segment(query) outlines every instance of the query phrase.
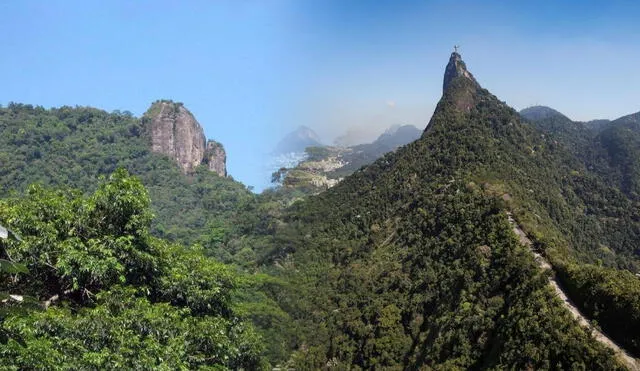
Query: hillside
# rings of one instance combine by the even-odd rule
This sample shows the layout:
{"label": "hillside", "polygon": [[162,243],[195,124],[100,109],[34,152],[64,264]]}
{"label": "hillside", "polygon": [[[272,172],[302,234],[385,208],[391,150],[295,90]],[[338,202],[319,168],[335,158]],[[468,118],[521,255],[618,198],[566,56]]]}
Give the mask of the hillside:
{"label": "hillside", "polygon": [[600,130],[598,135],[595,140],[601,154],[600,161],[605,163],[609,167],[600,171],[612,180],[616,182],[620,189],[629,197],[636,202],[640,202],[640,113],[636,113],[616,119]]}
{"label": "hillside", "polygon": [[[151,229],[156,236],[186,243],[199,242],[208,247],[213,247],[210,235],[214,229],[221,236],[237,226],[233,221],[239,205],[250,203],[256,198],[246,187],[230,178],[219,176],[226,174],[224,149],[214,141],[206,142],[201,126],[182,105],[168,101],[157,101],[142,118],[137,118],[126,112],[108,112],[88,107],[66,107],[47,109],[20,104],[12,104],[0,110],[0,184],[0,190],[5,194],[11,191],[24,192],[30,184],[37,183],[47,186],[67,186],[87,192],[95,190],[101,176],[107,176],[120,166],[139,177],[149,190],[152,210],[156,216]],[[164,132],[166,140],[163,145],[160,139]],[[156,124],[163,121],[165,128]]]}
{"label": "hillside", "polygon": [[629,202],[637,202],[640,189],[640,174],[637,170],[640,166],[639,159],[640,153],[638,149],[640,144],[640,114],[636,113],[624,116],[615,120],[599,120],[587,122],[576,122],[559,113],[542,116],[531,115],[524,110],[520,112],[531,124],[544,133],[551,135],[568,151],[575,156],[574,160],[582,162],[591,175],[598,177],[603,182],[615,185],[615,191],[622,191]]}
{"label": "hillside", "polygon": [[0,168],[0,232],[9,228],[19,238],[5,241],[4,233],[0,233],[0,368],[16,369],[129,369],[152,368],[187,369],[204,367],[262,369],[288,356],[277,343],[266,347],[262,339],[288,318],[263,291],[263,287],[278,287],[279,283],[264,275],[244,275],[238,267],[219,262],[237,262],[248,269],[256,261],[254,247],[260,241],[247,233],[268,233],[272,217],[268,214],[281,208],[278,203],[263,203],[243,185],[224,175],[224,149],[216,142],[206,141],[199,123],[182,104],[158,100],[141,119],[126,112],[111,112],[85,107],[45,109],[16,103],[0,109]]}
{"label": "hillside", "polygon": [[[141,367],[251,369],[279,366],[297,369],[622,369],[640,355],[640,213],[640,135],[638,113],[597,127],[573,121],[549,108],[518,113],[481,86],[456,52],[445,68],[442,97],[425,131],[403,126],[384,134],[373,143],[349,148],[307,146],[308,158],[294,169],[282,171],[286,185],[296,170],[332,181],[309,191],[313,196],[272,189],[257,196],[226,175],[224,147],[206,139],[198,121],[180,102],[156,101],[142,117],[84,107],[48,109],[13,103],[0,111],[0,188],[7,196],[0,200],[0,310],[0,342],[1,366],[16,368],[137,368]],[[313,139],[313,134],[303,128],[298,139]]]}
{"label": "hillside", "polygon": [[511,212],[539,250],[551,263],[577,304],[628,350],[638,355],[638,283],[624,268],[636,269],[637,253],[627,242],[639,240],[634,204],[619,191],[593,172],[558,140],[523,121],[519,114],[480,86],[457,53],[453,53],[446,69],[443,96],[422,138],[387,155],[350,176],[326,192],[294,205],[275,237],[270,256],[275,265],[271,271],[297,283],[297,289],[282,299],[300,330],[293,361],[299,368],[316,368],[328,362],[340,368],[384,368],[541,369],[558,368],[619,369],[609,350],[576,322],[548,284],[546,274],[539,269],[527,247],[519,243],[508,222],[507,212]]}

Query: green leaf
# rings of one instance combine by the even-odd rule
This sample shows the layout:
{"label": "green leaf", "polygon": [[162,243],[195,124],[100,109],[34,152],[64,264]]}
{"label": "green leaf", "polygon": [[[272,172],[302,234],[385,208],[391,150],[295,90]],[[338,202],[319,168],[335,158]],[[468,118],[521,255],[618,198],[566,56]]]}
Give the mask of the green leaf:
{"label": "green leaf", "polygon": [[1,259],[0,260],[0,272],[8,273],[10,274],[23,273],[27,273],[29,272],[27,268],[22,264],[12,262],[7,260]]}

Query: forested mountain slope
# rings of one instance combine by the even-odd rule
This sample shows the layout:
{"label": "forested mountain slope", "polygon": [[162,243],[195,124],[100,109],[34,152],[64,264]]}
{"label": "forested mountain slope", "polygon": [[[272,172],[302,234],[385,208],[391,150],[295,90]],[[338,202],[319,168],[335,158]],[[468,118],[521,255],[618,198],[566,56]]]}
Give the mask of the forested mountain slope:
{"label": "forested mountain slope", "polygon": [[[230,177],[218,176],[225,170],[206,162],[216,156],[204,142],[194,153],[203,157],[200,166],[184,168],[170,153],[154,153],[151,126],[156,113],[171,131],[187,129],[182,137],[174,132],[168,147],[180,154],[179,141],[189,142],[189,131],[198,133],[198,123],[179,103],[158,100],[141,119],[120,111],[110,113],[89,107],[65,107],[49,109],[14,103],[0,109],[0,223],[23,236],[23,241],[0,242],[0,258],[24,264],[30,271],[20,275],[0,273],[0,351],[7,367],[45,368],[55,364],[67,368],[115,368],[128,369],[145,367],[192,368],[215,365],[223,368],[266,367],[287,357],[288,347],[262,339],[280,330],[278,323],[287,323],[288,317],[262,291],[263,286],[273,290],[281,284],[265,275],[245,276],[236,274],[238,266],[226,266],[219,261],[250,267],[256,262],[262,240],[273,226],[273,220],[283,206],[274,195],[265,195],[264,201]],[[32,311],[12,317],[5,312],[5,291],[34,298],[38,308],[55,298],[46,312]],[[128,225],[128,211],[141,231],[111,231],[94,218],[120,219],[119,224]],[[95,193],[105,194],[104,187],[112,193],[100,210],[93,210]],[[29,345],[24,349],[17,343],[2,344],[5,329]],[[191,128],[175,128],[181,119],[189,119]],[[53,344],[57,338],[66,340],[57,348]],[[135,177],[123,176],[122,167]],[[127,193],[132,183],[136,192]]]}
{"label": "forested mountain slope", "polygon": [[520,113],[521,116],[528,120],[535,121],[539,121],[548,119],[552,118],[556,118],[562,120],[568,120],[570,119],[558,111],[552,108],[544,106],[532,106],[521,110]]}
{"label": "forested mountain slope", "polygon": [[543,132],[549,134],[569,151],[574,154],[577,160],[582,161],[591,173],[616,185],[616,189],[623,191],[630,200],[638,200],[640,187],[640,175],[638,171],[640,158],[640,113],[630,114],[612,121],[606,120],[596,120],[588,122],[579,122],[573,121],[560,113],[547,107],[531,107],[520,112],[531,124]]}
{"label": "forested mountain slope", "polygon": [[[232,179],[216,175],[204,165],[180,168],[172,157],[153,152],[145,119],[83,107],[51,109],[15,104],[0,109],[0,189],[7,195],[0,202],[0,225],[18,233],[23,240],[0,240],[0,259],[24,264],[29,271],[8,274],[1,265],[0,350],[4,367],[45,368],[55,365],[70,368],[210,367],[251,369],[279,365],[300,369],[619,369],[623,367],[612,351],[595,340],[589,330],[579,325],[556,297],[545,272],[538,268],[529,248],[520,244],[507,217],[509,212],[532,241],[532,248],[545,257],[560,283],[581,311],[635,357],[640,355],[640,281],[637,276],[640,251],[638,120],[634,115],[606,124],[598,132],[555,113],[527,120],[479,85],[456,52],[445,69],[443,96],[421,138],[353,173],[332,189],[282,208],[290,199],[272,190],[258,197]],[[45,310],[6,314],[7,292],[33,297]],[[244,266],[251,275],[219,263],[207,255]],[[171,242],[198,243],[186,248]]]}
{"label": "forested mountain slope", "polygon": [[596,144],[600,146],[610,171],[606,174],[613,178],[626,195],[635,201],[640,201],[640,113],[635,113],[615,120],[602,128],[599,134],[596,138]]}
{"label": "forested mountain slope", "polygon": [[[152,231],[156,236],[186,243],[199,242],[208,247],[214,247],[237,226],[235,222],[237,210],[252,203],[255,197],[246,187],[230,178],[222,177],[207,169],[208,164],[200,165],[189,174],[185,174],[172,158],[166,155],[152,152],[151,119],[137,118],[126,112],[108,112],[88,107],[65,107],[49,109],[21,104],[12,104],[0,110],[0,191],[6,193],[11,190],[23,193],[30,184],[37,183],[47,186],[67,186],[87,192],[95,190],[100,176],[107,176],[120,166],[140,178],[149,191],[152,209],[156,216],[153,222]],[[183,105],[167,101],[159,101],[151,107],[156,108],[158,104],[175,106],[183,112]]]}
{"label": "forested mountain slope", "polygon": [[[545,274],[538,269],[527,249],[519,244],[507,221],[506,211],[511,211],[538,247],[552,262],[580,305],[598,309],[589,311],[607,331],[631,350],[638,353],[638,283],[631,273],[617,270],[636,267],[634,241],[638,241],[635,210],[631,201],[585,167],[584,163],[557,140],[522,122],[519,114],[481,87],[455,52],[446,69],[443,96],[422,138],[384,157],[351,176],[332,189],[293,206],[286,220],[287,224],[276,233],[271,253],[275,272],[297,283],[298,290],[282,298],[300,329],[292,362],[302,368],[318,368],[325,364],[357,368],[459,368],[568,369],[572,368],[611,369],[619,368],[611,353],[575,322],[550,289]],[[593,281],[593,277],[604,275],[611,291],[594,295],[602,281]],[[616,318],[608,323],[605,318],[615,311]],[[605,264],[609,269],[585,263]]]}
{"label": "forested mountain slope", "polygon": [[577,157],[587,156],[591,148],[592,142],[596,134],[593,130],[589,129],[584,123],[573,121],[561,113],[551,108],[540,106],[536,106],[521,110],[519,114],[534,125],[538,129],[544,133],[553,135],[553,139],[561,141],[567,151],[571,152]]}

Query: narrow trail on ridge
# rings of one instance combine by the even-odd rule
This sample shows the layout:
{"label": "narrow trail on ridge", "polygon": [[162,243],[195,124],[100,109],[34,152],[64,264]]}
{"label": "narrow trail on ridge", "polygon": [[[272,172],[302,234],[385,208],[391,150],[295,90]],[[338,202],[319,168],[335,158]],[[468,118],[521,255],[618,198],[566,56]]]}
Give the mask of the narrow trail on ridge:
{"label": "narrow trail on ridge", "polygon": [[[549,276],[549,283],[553,288],[556,295],[561,300],[563,304],[571,313],[576,320],[584,327],[590,330],[596,340],[613,350],[620,360],[632,371],[640,371],[640,360],[633,357],[626,351],[605,334],[591,324],[588,319],[580,311],[570,299],[558,282],[553,274]],[[540,268],[544,270],[553,270],[552,266],[540,253],[535,250],[531,241],[513,218],[511,213],[507,212],[509,223],[512,225],[513,231],[518,237],[521,244],[529,248],[530,252],[534,255],[535,260]]]}

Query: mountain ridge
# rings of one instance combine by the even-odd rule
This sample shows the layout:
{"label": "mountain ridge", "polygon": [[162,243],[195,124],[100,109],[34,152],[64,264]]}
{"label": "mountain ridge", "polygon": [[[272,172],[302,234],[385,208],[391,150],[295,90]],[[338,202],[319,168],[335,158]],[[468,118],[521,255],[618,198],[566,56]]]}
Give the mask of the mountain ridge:
{"label": "mountain ridge", "polygon": [[576,324],[550,288],[545,274],[540,271],[526,247],[518,243],[504,212],[510,210],[546,256],[555,263],[572,253],[571,241],[562,238],[567,225],[560,223],[577,205],[576,195],[564,192],[571,171],[584,171],[571,157],[555,140],[521,121],[520,115],[479,85],[466,71],[458,55],[453,55],[449,63],[455,67],[456,75],[445,79],[445,91],[421,138],[353,173],[331,189],[292,206],[281,237],[295,235],[306,237],[273,247],[271,258],[278,262],[295,262],[296,272],[307,271],[305,277],[283,268],[299,286],[294,295],[305,297],[298,324],[307,334],[294,356],[300,368],[316,368],[329,361],[338,367],[381,368],[502,368],[533,369],[553,367],[569,368],[577,364],[594,369],[617,369],[622,367],[585,329]]}
{"label": "mountain ridge", "polygon": [[[17,105],[0,109],[0,187],[21,191],[36,180],[52,186],[75,185],[80,191],[44,191],[38,186],[28,188],[26,201],[0,201],[1,224],[33,236],[45,232],[49,237],[22,245],[12,240],[12,248],[76,249],[68,255],[71,270],[90,291],[100,289],[84,273],[80,258],[99,263],[112,252],[114,230],[125,262],[162,257],[159,303],[142,303],[138,294],[118,294],[108,303],[99,300],[95,318],[135,301],[144,308],[157,308],[152,318],[161,318],[168,304],[188,307],[192,310],[217,311],[255,321],[264,338],[248,333],[251,344],[263,343],[265,350],[253,346],[248,368],[256,366],[258,351],[265,351],[279,366],[297,369],[571,369],[622,370],[624,365],[584,327],[579,325],[549,285],[549,272],[539,269],[552,267],[557,283],[586,318],[594,319],[605,334],[636,356],[640,354],[640,284],[634,273],[640,271],[637,246],[640,239],[638,135],[634,118],[606,126],[602,132],[592,131],[583,123],[554,119],[528,120],[477,83],[457,52],[445,67],[444,92],[426,129],[418,130],[419,138],[358,169],[329,190],[293,202],[272,190],[256,197],[242,185],[209,171],[207,150],[214,152],[218,144],[207,144],[203,162],[186,175],[174,157],[151,151],[146,123],[130,115],[83,108],[46,110]],[[77,331],[76,313],[62,314],[68,298],[62,293],[60,309],[13,322],[13,329],[29,330],[38,323],[60,324],[50,313],[64,315],[67,336],[80,346],[102,335]],[[243,301],[229,308],[232,293],[225,288],[222,299],[202,302],[201,294],[217,296],[221,291],[212,282],[229,287],[229,272],[245,268],[251,277],[242,277],[260,285],[260,291],[240,291]],[[178,248],[146,235],[147,228],[157,236],[194,245],[167,261]],[[14,362],[35,349],[16,346],[2,362]],[[176,344],[200,344],[195,326],[179,327],[197,337]],[[40,206],[41,201],[62,222],[52,225]],[[44,271],[52,273],[49,258],[34,250]],[[237,265],[225,268],[209,261],[205,254]],[[95,179],[123,166],[140,180],[119,169],[105,182]],[[95,245],[85,229],[86,223],[105,245]],[[120,283],[117,268],[105,276],[110,284]],[[45,340],[56,338],[59,327],[49,326]],[[117,234],[139,225],[143,234]],[[41,341],[44,335],[30,333],[27,341]],[[146,280],[153,280],[157,273],[145,268]],[[149,203],[158,217],[151,225]],[[135,266],[125,279],[137,279]],[[68,288],[72,277],[60,276]],[[152,246],[160,255],[147,254]],[[308,155],[319,156],[317,146]]]}

